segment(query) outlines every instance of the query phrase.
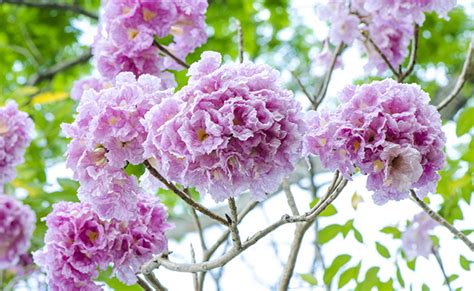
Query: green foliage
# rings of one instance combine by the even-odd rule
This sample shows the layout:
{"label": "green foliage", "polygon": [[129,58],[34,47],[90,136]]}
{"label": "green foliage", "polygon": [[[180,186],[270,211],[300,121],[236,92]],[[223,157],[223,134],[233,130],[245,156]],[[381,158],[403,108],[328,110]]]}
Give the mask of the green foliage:
{"label": "green foliage", "polygon": [[361,262],[354,267],[352,267],[347,269],[343,272],[341,274],[339,278],[338,287],[339,288],[341,288],[348,284],[351,280],[353,280],[357,281],[357,278],[360,271],[361,266]]}
{"label": "green foliage", "polygon": [[467,108],[466,108],[461,112],[457,122],[456,131],[457,136],[461,136],[469,132],[474,126],[474,107],[469,107]]}
{"label": "green foliage", "polygon": [[316,286],[317,284],[317,280],[314,275],[313,275],[309,273],[305,274],[299,274],[302,280],[306,282],[307,283],[312,286]]}
{"label": "green foliage", "polygon": [[341,268],[342,267],[350,261],[351,257],[350,255],[344,254],[336,257],[333,261],[331,265],[326,269],[324,273],[323,280],[326,285],[329,285],[336,274]]}
{"label": "green foliage", "polygon": [[379,254],[385,258],[390,258],[390,253],[386,247],[385,246],[378,242],[376,242],[376,249]]}
{"label": "green foliage", "polygon": [[342,230],[343,229],[341,225],[337,224],[332,224],[320,230],[317,237],[318,241],[319,242],[317,243],[324,244],[328,242],[337,236]]}

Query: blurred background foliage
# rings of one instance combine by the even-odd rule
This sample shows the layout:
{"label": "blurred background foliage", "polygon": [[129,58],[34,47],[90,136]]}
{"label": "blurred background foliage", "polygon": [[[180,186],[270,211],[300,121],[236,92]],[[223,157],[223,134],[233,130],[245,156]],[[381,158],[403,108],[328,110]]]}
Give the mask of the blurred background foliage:
{"label": "blurred background foliage", "polygon": [[[68,141],[61,133],[60,123],[72,121],[77,103],[69,98],[69,91],[74,81],[94,72],[90,56],[90,48],[80,40],[86,34],[93,34],[98,21],[93,16],[99,14],[100,0],[58,1],[4,1],[7,2],[28,2],[42,6],[53,3],[48,8],[0,2],[0,106],[10,99],[16,100],[22,110],[29,113],[36,126],[35,137],[25,156],[25,163],[18,167],[18,177],[5,187],[7,193],[17,192],[37,212],[38,220],[33,242],[32,250],[39,248],[46,228],[41,220],[50,210],[53,203],[64,200],[75,201],[78,183],[70,179],[51,177],[49,173],[64,162],[64,154]],[[203,50],[221,51],[227,61],[237,58],[237,47],[236,18],[242,23],[246,57],[256,61],[269,63],[288,75],[289,70],[299,77],[310,92],[315,92],[320,83],[321,78],[310,73],[312,64],[310,54],[312,50],[320,51],[322,44],[316,35],[315,27],[305,25],[298,12],[289,0],[211,0],[207,14],[209,41],[186,59],[188,63],[196,61]],[[470,37],[474,28],[474,21],[459,7],[450,13],[449,22],[430,14],[420,32],[419,53],[415,73],[406,81],[419,83],[423,89],[430,93],[435,104],[451,89],[462,66]],[[438,187],[438,191],[443,199],[441,214],[450,221],[464,218],[459,206],[460,201],[470,204],[473,190],[474,144],[471,138],[474,116],[472,97],[474,88],[474,72],[470,72],[469,80],[458,98],[442,117],[446,120],[454,120],[457,124],[456,133],[465,141],[458,147],[458,154],[448,157],[448,163]],[[324,275],[324,282],[328,284],[344,265],[346,270],[340,274],[338,283],[341,288],[351,280],[358,280],[361,291],[374,286],[388,290],[393,288],[395,279],[401,287],[403,280],[398,271],[393,280],[382,282],[377,278],[378,270],[375,266],[359,277],[360,264],[346,265],[350,259],[342,255],[334,260]],[[353,231],[358,241],[363,242],[362,234],[349,222],[344,225],[333,226],[321,230],[319,244],[325,244],[340,233],[344,236]],[[184,209],[171,193],[164,191],[159,194],[175,215],[183,213]],[[105,274],[100,278],[116,290],[135,290],[138,286],[126,287]],[[55,9],[53,4],[76,6],[90,12],[88,16],[71,10]],[[293,79],[287,77],[287,87],[301,95],[301,90]],[[301,279],[311,285],[317,284],[316,279],[312,274],[302,274]],[[446,79],[441,82],[430,75],[432,70],[443,71]],[[186,84],[185,71],[176,73],[179,86]],[[377,250],[385,257],[392,256],[383,245],[377,245]],[[396,229],[384,229],[396,239],[401,238]],[[74,62],[81,58],[77,63],[55,73],[54,69]],[[144,170],[139,167],[127,169],[130,175]],[[361,83],[374,79],[369,76],[356,82]]]}

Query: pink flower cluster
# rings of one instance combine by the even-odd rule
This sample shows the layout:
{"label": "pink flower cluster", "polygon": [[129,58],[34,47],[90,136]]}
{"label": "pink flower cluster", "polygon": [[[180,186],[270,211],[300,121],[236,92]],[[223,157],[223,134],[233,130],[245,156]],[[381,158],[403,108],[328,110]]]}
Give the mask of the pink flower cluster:
{"label": "pink flower cluster", "polygon": [[429,215],[423,212],[414,216],[413,220],[410,226],[402,235],[402,246],[405,253],[408,259],[413,259],[418,256],[422,256],[426,258],[432,253],[433,243],[429,235],[429,231],[430,231],[438,225],[438,223],[432,219]]}
{"label": "pink flower cluster", "polygon": [[23,162],[23,157],[26,149],[29,145],[31,141],[31,137],[34,125],[32,121],[26,113],[18,110],[17,104],[13,101],[9,101],[5,106],[0,108],[0,186],[13,180],[16,174],[15,167]]}
{"label": "pink flower cluster", "polygon": [[278,84],[278,72],[265,65],[257,65],[249,62],[225,64],[221,66],[221,55],[214,52],[204,52],[200,60],[192,65],[188,73],[190,77],[189,84],[177,92],[174,99],[167,99],[152,108],[145,116],[144,122],[148,135],[144,145],[145,149],[145,157],[154,157],[157,170],[168,179],[186,186],[195,186],[200,193],[209,192],[216,201],[220,201],[248,190],[258,199],[264,198],[266,193],[276,190],[283,177],[291,172],[300,155],[304,125],[299,104],[295,101],[291,92],[282,89]]}
{"label": "pink flower cluster", "polygon": [[336,45],[342,42],[348,45],[352,45],[356,39],[365,45],[369,59],[368,68],[375,68],[381,73],[388,67],[374,47],[361,32],[368,35],[388,59],[391,65],[395,68],[402,64],[408,53],[408,47],[413,35],[415,23],[421,25],[425,19],[424,12],[436,12],[439,16],[447,18],[447,14],[456,4],[456,0],[423,0],[417,1],[407,0],[329,0],[327,5],[320,6],[318,10],[320,18],[330,22],[329,40]]}
{"label": "pink flower cluster", "polygon": [[106,1],[98,35],[96,38],[93,51],[96,59],[99,72],[107,79],[113,79],[119,72],[128,71],[132,72],[136,75],[147,74],[157,75],[163,80],[167,80],[167,85],[173,86],[174,82],[173,76],[164,70],[171,69],[181,69],[181,67],[168,57],[159,55],[159,51],[153,44],[155,38],[164,38],[170,35],[173,41],[166,48],[180,58],[184,58],[207,40],[207,35],[205,31],[205,15],[208,5],[206,0],[174,0],[156,1],[142,0],[138,1],[124,0]]}
{"label": "pink flower cluster", "polygon": [[134,177],[129,177],[123,172],[123,168],[129,163],[138,164],[143,162],[143,144],[147,135],[145,128],[140,121],[148,110],[163,100],[172,96],[172,89],[162,90],[159,78],[149,75],[143,75],[136,79],[134,75],[128,72],[119,74],[115,79],[111,87],[100,91],[90,90],[86,91],[82,98],[78,107],[78,114],[72,124],[63,125],[63,129],[66,135],[72,139],[67,151],[67,166],[74,171],[74,176],[81,184],[79,196],[82,201],[90,202],[101,217],[106,218],[128,219],[132,217],[137,197],[138,186]]}
{"label": "pink flower cluster", "polygon": [[93,210],[90,204],[84,203],[61,202],[53,206],[53,211],[46,218],[48,229],[45,236],[45,246],[34,254],[35,263],[44,268],[47,273],[49,284],[51,290],[102,290],[92,281],[98,277],[98,269],[104,270],[112,263],[114,272],[121,281],[127,284],[132,284],[136,282],[135,274],[138,270],[139,266],[156,254],[163,252],[167,246],[165,232],[170,226],[166,221],[166,211],[162,204],[155,198],[143,196],[135,206],[138,210],[136,218],[127,222],[119,221],[114,219],[110,221],[102,220]]}
{"label": "pink flower cluster", "polygon": [[22,256],[26,254],[30,246],[30,240],[36,225],[36,215],[29,207],[9,196],[0,194],[0,270],[15,267],[20,260]]}
{"label": "pink flower cluster", "polygon": [[443,149],[445,142],[445,136],[441,129],[441,118],[435,107],[429,104],[429,96],[416,85],[402,84],[389,79],[360,86],[347,86],[340,94],[341,106],[334,112],[323,111],[319,113],[310,113],[308,117],[309,130],[304,143],[305,153],[318,155],[325,167],[340,170],[343,175],[349,179],[358,167],[362,173],[368,175],[367,188],[375,192],[373,197],[376,204],[383,204],[390,200],[400,200],[408,197],[409,190],[416,187],[418,196],[423,197],[429,192],[434,192],[439,178],[437,171],[444,167],[445,160]]}

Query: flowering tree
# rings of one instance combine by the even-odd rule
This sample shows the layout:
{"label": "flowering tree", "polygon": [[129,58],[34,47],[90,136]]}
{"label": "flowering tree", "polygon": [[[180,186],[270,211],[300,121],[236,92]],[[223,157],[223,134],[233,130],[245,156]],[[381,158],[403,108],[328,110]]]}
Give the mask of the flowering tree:
{"label": "flowering tree", "polygon": [[[467,272],[472,267],[474,247],[467,215],[473,190],[472,175],[474,150],[470,135],[473,126],[472,105],[467,98],[472,92],[474,38],[469,33],[474,27],[455,0],[395,1],[355,0],[314,2],[317,18],[327,24],[329,34],[316,42],[312,36],[318,34],[293,17],[295,7],[283,1],[235,1],[177,0],[155,1],[111,0],[100,3],[67,3],[3,0],[1,5],[5,31],[0,36],[0,49],[6,52],[1,65],[12,69],[3,76],[2,92],[9,100],[0,110],[0,183],[3,187],[0,197],[0,288],[12,289],[33,283],[34,289],[77,290],[128,289],[165,290],[162,270],[192,274],[194,290],[210,289],[205,277],[213,277],[216,289],[220,289],[223,268],[289,224],[292,244],[287,252],[277,239],[271,244],[283,262],[278,275],[272,274],[278,290],[288,290],[296,280],[303,290],[317,286],[329,290],[337,288],[393,290],[428,284],[404,280],[407,272],[415,271],[417,257],[434,258],[449,291],[463,274],[450,274],[443,264],[449,258],[439,252],[446,240],[455,240],[460,251],[459,264]],[[349,199],[347,189],[366,175],[365,189],[373,195],[370,203],[389,208],[409,200],[420,209],[406,225],[387,225],[379,231],[390,236],[399,246],[390,249],[380,242],[368,241],[353,217],[322,227],[324,220],[338,212],[334,202]],[[329,265],[323,247],[340,234],[345,238],[352,232],[356,244],[373,245],[380,256],[395,263],[388,280],[378,275],[380,268],[364,260],[354,264],[351,254],[337,253]],[[365,61],[365,76],[355,84],[346,83],[333,99],[329,98],[334,72],[350,69],[352,62],[345,57],[351,52]],[[279,218],[244,236],[241,229],[253,221],[244,218],[278,195],[286,202],[272,210]],[[311,269],[303,273],[295,272],[305,236],[313,228],[315,251]],[[447,134],[442,120],[457,120],[456,135],[468,141],[451,156],[446,154]],[[94,24],[92,48],[80,48],[77,27]],[[174,254],[184,247],[170,242],[192,236],[190,259],[184,261]],[[446,90],[426,76],[440,67],[444,78],[452,81]],[[350,200],[355,211],[364,198],[355,192]],[[443,241],[432,233],[442,227],[451,235]],[[58,168],[71,170],[70,176],[59,173]],[[330,172],[333,178],[326,184],[324,174]],[[310,197],[310,207],[298,197]],[[169,289],[182,288],[179,281]],[[209,233],[218,228],[219,237]]]}

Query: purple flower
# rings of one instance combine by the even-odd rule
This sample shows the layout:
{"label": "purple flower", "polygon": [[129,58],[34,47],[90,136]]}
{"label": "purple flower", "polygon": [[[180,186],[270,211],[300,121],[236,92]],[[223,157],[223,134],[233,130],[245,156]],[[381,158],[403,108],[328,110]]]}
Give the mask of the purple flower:
{"label": "purple flower", "polygon": [[45,246],[33,254],[35,263],[42,267],[47,273],[49,284],[52,290],[102,290],[93,281],[99,274],[98,270],[104,270],[112,263],[114,272],[121,281],[127,284],[132,284],[136,282],[135,274],[140,266],[154,256],[166,250],[167,240],[165,233],[170,227],[166,220],[166,210],[157,198],[142,194],[133,206],[137,209],[134,219],[129,221],[109,220],[102,220],[93,210],[90,204],[84,203],[61,202],[53,206],[53,211],[45,218],[48,229],[45,236]]}
{"label": "purple flower", "polygon": [[[325,71],[329,70],[334,57],[334,52],[329,48],[329,44],[325,40],[323,48],[319,53],[318,52],[314,58],[313,65],[314,67],[323,69]],[[337,57],[334,67],[334,69],[342,68],[343,66],[342,62],[340,57]]]}
{"label": "purple flower", "polygon": [[108,225],[102,221],[93,211],[91,206],[87,204],[67,202],[61,202],[53,205],[53,210],[46,218],[46,222],[48,229],[45,235],[45,246],[33,254],[35,263],[40,266],[46,271],[51,290],[102,290],[92,282],[98,275],[98,267],[105,270],[110,260],[108,250]]}
{"label": "purple flower", "polygon": [[87,77],[74,82],[73,86],[71,90],[71,98],[75,100],[80,100],[84,92],[91,89],[92,90],[99,91],[109,86],[110,84],[97,78],[93,77]]}
{"label": "purple flower", "polygon": [[36,225],[36,216],[29,206],[27,206],[16,200],[12,197],[0,194],[0,266],[0,270],[15,267],[19,262],[22,256],[26,254],[30,246],[30,240]]}
{"label": "purple flower", "polygon": [[6,105],[0,108],[0,186],[13,180],[16,174],[16,170],[15,167],[23,162],[23,157],[26,149],[29,145],[31,141],[31,137],[34,126],[32,121],[26,113],[18,110],[17,104],[13,101],[8,101]]}
{"label": "purple flower", "polygon": [[436,172],[444,166],[445,160],[443,152],[445,137],[441,129],[441,122],[439,114],[434,106],[429,105],[429,96],[416,85],[400,84],[389,79],[360,86],[347,86],[340,94],[341,105],[336,112],[323,111],[319,113],[308,113],[307,120],[309,129],[304,142],[304,153],[319,155],[322,165],[333,170],[338,169],[349,179],[358,167],[362,173],[368,175],[367,188],[375,192],[373,197],[376,204],[383,204],[390,200],[399,200],[407,198],[410,189],[416,188],[418,196],[423,197],[428,193],[435,191],[439,176]]}
{"label": "purple flower", "polygon": [[153,107],[145,116],[144,124],[148,133],[145,143],[145,156],[154,158],[156,169],[168,179],[186,186],[195,186],[202,193],[209,192],[216,201],[220,201],[249,189],[257,199],[265,198],[265,193],[275,191],[284,176],[291,172],[300,155],[302,136],[304,129],[300,106],[289,91],[284,90],[279,86],[278,73],[269,67],[246,62],[242,64],[234,63],[220,66],[221,60],[220,54],[213,52],[204,52],[199,62],[193,64],[189,71],[189,84],[177,92],[174,98]]}
{"label": "purple flower", "polygon": [[168,80],[164,85],[175,86],[173,76],[164,70],[170,69],[178,70],[183,68],[169,57],[161,54],[153,44],[154,38],[164,38],[170,35],[173,40],[166,48],[180,58],[185,59],[187,55],[203,44],[208,39],[205,30],[205,15],[207,8],[207,0],[176,0],[154,1],[139,1],[119,0],[117,1],[109,1],[105,4],[103,17],[99,26],[100,28],[94,44],[93,53],[96,59],[98,68],[104,77],[111,79],[121,72],[126,71],[131,71],[137,76],[144,74],[152,74]]}
{"label": "purple flower", "polygon": [[160,203],[158,199],[147,195],[141,195],[139,201],[135,206],[137,210],[136,218],[127,222],[119,221],[114,219],[111,223],[110,238],[108,245],[113,264],[113,271],[119,280],[127,284],[132,284],[136,283],[136,277],[135,273],[139,271],[140,266],[149,260],[155,255],[159,254],[166,250],[167,246],[167,239],[164,232],[172,227],[167,221],[167,215],[165,207]]}
{"label": "purple flower", "polygon": [[413,259],[418,256],[422,256],[426,258],[432,253],[433,243],[429,235],[429,231],[430,231],[438,225],[428,214],[423,212],[414,216],[413,220],[410,226],[402,235],[402,247],[408,259]]}
{"label": "purple flower", "polygon": [[140,120],[151,107],[172,96],[172,89],[162,90],[162,86],[159,78],[149,75],[142,75],[137,80],[132,73],[120,73],[110,87],[99,91],[91,90],[86,91],[82,97],[78,109],[78,114],[74,122],[63,126],[65,134],[72,139],[67,152],[67,166],[74,171],[74,176],[81,184],[79,196],[81,200],[90,202],[98,213],[105,218],[129,219],[133,214],[133,206],[136,201],[136,182],[122,172],[127,163],[136,164],[144,162],[143,151],[143,143],[146,139],[147,133]]}

